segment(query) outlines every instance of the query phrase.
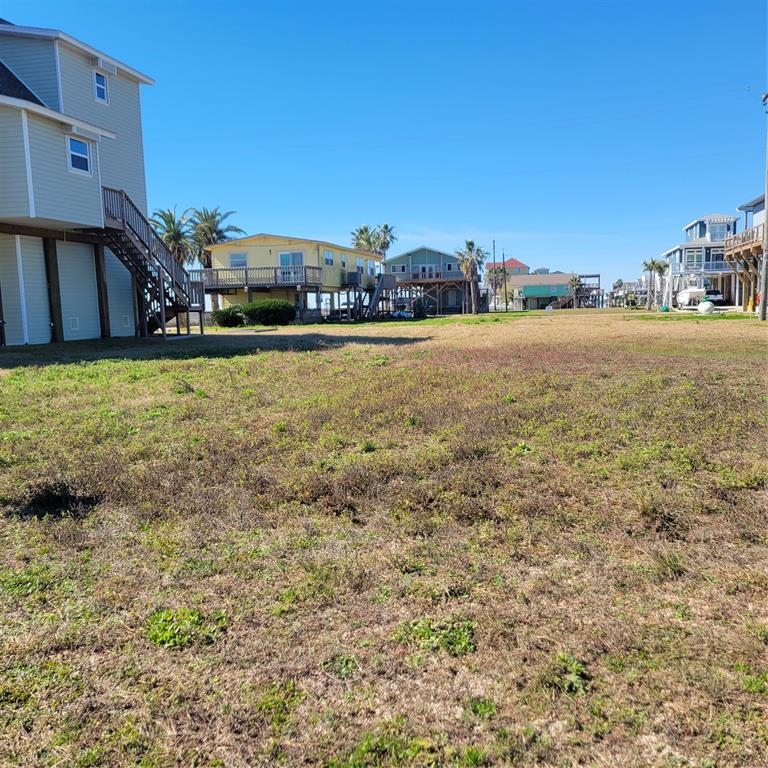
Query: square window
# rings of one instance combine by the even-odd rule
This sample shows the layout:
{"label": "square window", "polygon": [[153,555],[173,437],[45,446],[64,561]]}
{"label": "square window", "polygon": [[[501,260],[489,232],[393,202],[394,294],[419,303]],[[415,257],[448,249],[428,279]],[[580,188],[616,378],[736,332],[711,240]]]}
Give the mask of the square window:
{"label": "square window", "polygon": [[247,254],[243,253],[229,253],[229,264],[230,268],[247,268]]}
{"label": "square window", "polygon": [[90,174],[91,170],[90,157],[90,145],[86,142],[69,136],[67,140],[68,148],[68,162],[70,170],[83,173]]}
{"label": "square window", "polygon": [[108,103],[108,79],[106,75],[99,72],[94,72],[94,93],[96,100],[104,103]]}

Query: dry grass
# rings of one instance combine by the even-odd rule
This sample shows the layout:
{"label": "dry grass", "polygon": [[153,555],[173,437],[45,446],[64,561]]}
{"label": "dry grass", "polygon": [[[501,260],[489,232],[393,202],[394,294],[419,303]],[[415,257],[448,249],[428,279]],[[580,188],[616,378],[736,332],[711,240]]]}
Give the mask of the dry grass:
{"label": "dry grass", "polygon": [[0,764],[26,766],[472,766],[758,766],[768,762],[768,487],[765,330],[755,322],[644,322],[641,315],[564,314],[503,322],[411,324],[219,334],[167,344],[120,342],[5,353],[0,359],[0,490],[4,513],[0,521]]}

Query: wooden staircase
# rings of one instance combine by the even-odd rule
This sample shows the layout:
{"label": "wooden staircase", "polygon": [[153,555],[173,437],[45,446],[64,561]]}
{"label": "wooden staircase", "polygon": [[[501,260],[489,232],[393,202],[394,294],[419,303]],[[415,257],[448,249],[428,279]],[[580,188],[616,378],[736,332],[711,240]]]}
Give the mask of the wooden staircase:
{"label": "wooden staircase", "polygon": [[138,318],[138,333],[142,336],[152,335],[159,329],[165,337],[168,322],[182,314],[198,311],[201,315],[201,332],[204,307],[204,290],[201,282],[193,281],[185,268],[177,262],[170,251],[141,211],[123,190],[103,187],[104,228],[93,231],[134,276],[137,294]]}

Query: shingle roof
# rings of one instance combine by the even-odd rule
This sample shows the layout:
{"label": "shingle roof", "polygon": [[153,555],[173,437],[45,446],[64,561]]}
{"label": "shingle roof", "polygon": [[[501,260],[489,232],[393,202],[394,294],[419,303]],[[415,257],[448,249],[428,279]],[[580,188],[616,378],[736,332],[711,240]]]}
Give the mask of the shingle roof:
{"label": "shingle roof", "polygon": [[46,106],[2,61],[0,61],[0,95],[2,95],[31,102],[40,106]]}
{"label": "shingle roof", "polygon": [[[515,268],[528,269],[528,265],[514,258],[509,258],[503,261],[497,260],[496,263],[497,268],[505,267],[513,269]],[[485,265],[486,268],[493,268],[494,264],[493,260],[486,258]]]}
{"label": "shingle roof", "polygon": [[547,274],[539,274],[513,275],[508,278],[508,283],[513,286],[548,285],[562,285],[566,284],[576,275],[572,273],[549,273]]}

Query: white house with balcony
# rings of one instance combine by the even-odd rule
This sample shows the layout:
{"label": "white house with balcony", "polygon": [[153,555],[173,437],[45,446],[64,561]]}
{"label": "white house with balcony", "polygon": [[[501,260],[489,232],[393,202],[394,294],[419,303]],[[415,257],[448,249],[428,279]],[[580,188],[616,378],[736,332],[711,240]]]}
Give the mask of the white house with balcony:
{"label": "white house with balcony", "polygon": [[713,214],[695,219],[683,228],[684,241],[668,250],[661,255],[668,265],[664,294],[664,301],[668,306],[672,306],[678,293],[687,288],[699,288],[719,291],[722,295],[725,304],[735,304],[738,298],[739,288],[739,281],[735,272],[725,259],[725,240],[736,232],[737,217],[725,214]]}
{"label": "white house with balcony", "polygon": [[0,20],[0,345],[14,345],[164,332],[169,319],[202,310],[202,293],[173,257],[148,223],[140,97],[140,87],[154,83],[150,77],[60,30],[19,26]]}

